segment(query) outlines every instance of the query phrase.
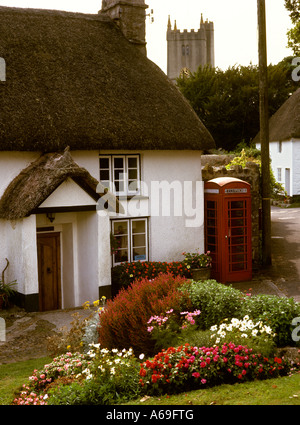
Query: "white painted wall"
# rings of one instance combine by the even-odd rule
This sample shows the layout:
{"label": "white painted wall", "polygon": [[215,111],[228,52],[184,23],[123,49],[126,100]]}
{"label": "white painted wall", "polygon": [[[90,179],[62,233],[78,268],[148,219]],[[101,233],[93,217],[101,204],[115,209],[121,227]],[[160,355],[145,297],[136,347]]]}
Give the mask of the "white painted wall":
{"label": "white painted wall", "polygon": [[40,153],[36,152],[9,152],[3,151],[5,152],[0,152],[0,197],[2,196],[5,190],[11,181],[25,168],[32,162],[36,160],[36,159],[40,157]]}
{"label": "white painted wall", "polygon": [[[269,148],[270,150],[271,165],[276,181],[283,184],[284,187],[290,196],[300,195],[300,139],[290,139],[292,140],[281,141],[281,152],[279,152],[279,142],[270,142]],[[290,187],[288,187],[287,176],[288,171],[290,175]],[[278,179],[278,169],[281,169],[281,179]],[[256,144],[256,148],[260,149],[260,144]]]}
{"label": "white painted wall", "polygon": [[[140,198],[124,203],[126,217],[149,217],[149,259],[155,261],[169,261],[182,260],[182,251],[204,250],[204,235],[203,186],[201,171],[201,152],[189,151],[140,151],[141,165],[141,179],[145,183]],[[98,298],[98,287],[105,286],[110,284],[110,269],[111,265],[110,246],[110,217],[90,212],[78,213],[57,213],[53,224],[56,231],[61,231],[62,255],[62,300],[64,308],[77,306],[87,300],[92,301]],[[10,267],[7,278],[11,280],[17,279],[19,283],[18,291],[25,294],[38,293],[38,286],[36,228],[52,225],[43,213],[12,223],[0,219],[0,247],[1,251],[0,266],[5,266],[5,256],[10,260]],[[0,152],[0,196],[14,177],[31,162],[39,157],[39,153]],[[85,196],[76,185],[67,181],[45,201],[44,206],[54,206],[70,205],[80,196],[80,202],[86,202]],[[76,152],[70,152],[78,165],[85,167],[95,178],[99,180],[99,151]],[[159,194],[158,186],[164,190],[164,198]],[[188,186],[192,186],[192,190],[188,197]],[[120,151],[113,154],[127,152]],[[167,213],[170,205],[170,214]],[[100,153],[113,153],[109,151]]]}
{"label": "white painted wall", "polygon": [[293,172],[292,173],[292,194],[295,195],[300,195],[300,139],[294,139],[292,140],[293,146],[293,164],[292,168]]}
{"label": "white painted wall", "polygon": [[96,205],[96,201],[90,196],[81,188],[70,178],[68,178],[39,206],[39,208],[52,207],[66,207],[79,206]]}
{"label": "white painted wall", "polygon": [[34,254],[37,252],[36,237],[36,224],[35,215],[14,222],[10,222],[5,220],[0,220],[1,236],[1,261],[0,259],[1,274],[6,264],[5,258],[9,259],[9,266],[5,273],[5,278],[6,282],[17,280],[18,285],[14,289],[23,294],[33,294],[38,292],[38,281],[37,260]]}
{"label": "white painted wall", "polygon": [[[177,261],[182,260],[182,251],[204,250],[204,224],[203,185],[201,171],[201,152],[189,151],[140,151],[141,169],[142,189],[141,196],[129,201],[121,202],[126,212],[121,217],[149,217],[149,260],[154,261]],[[113,154],[121,154],[126,152],[118,151]],[[109,151],[103,151],[102,154],[109,154]],[[190,195],[188,188],[191,187]]]}

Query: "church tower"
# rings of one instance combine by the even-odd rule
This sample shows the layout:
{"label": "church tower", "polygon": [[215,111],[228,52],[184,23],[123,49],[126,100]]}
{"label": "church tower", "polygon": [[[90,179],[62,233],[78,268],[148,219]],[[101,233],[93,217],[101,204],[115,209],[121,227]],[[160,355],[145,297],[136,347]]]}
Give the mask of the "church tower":
{"label": "church tower", "polygon": [[204,66],[208,64],[214,67],[215,65],[214,40],[214,26],[213,22],[203,21],[203,16],[201,13],[200,28],[196,32],[193,28],[189,33],[186,29],[182,32],[178,30],[176,20],[174,25],[174,29],[172,29],[171,21],[169,15],[167,30],[167,75],[174,83],[183,69],[187,69],[192,72],[196,72],[200,65]]}
{"label": "church tower", "polygon": [[145,0],[102,0],[102,8],[98,13],[104,13],[117,23],[124,35],[130,42],[134,44],[146,55],[146,9],[149,7],[145,4]]}

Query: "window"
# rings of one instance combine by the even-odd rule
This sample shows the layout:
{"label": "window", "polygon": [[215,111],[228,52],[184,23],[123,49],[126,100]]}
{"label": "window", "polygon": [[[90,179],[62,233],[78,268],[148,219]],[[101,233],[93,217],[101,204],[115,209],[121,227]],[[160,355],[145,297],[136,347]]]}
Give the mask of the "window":
{"label": "window", "polygon": [[282,179],[282,169],[281,168],[277,168],[277,180],[279,183]]}
{"label": "window", "polygon": [[278,142],[278,152],[281,153],[282,153],[282,142]]}
{"label": "window", "polygon": [[140,193],[140,160],[139,155],[100,155],[99,161],[100,163],[100,181],[104,186],[108,188],[113,192],[120,195],[135,195]]}
{"label": "window", "polygon": [[112,233],[115,243],[113,257],[113,265],[116,265],[122,262],[144,261],[148,261],[148,239],[147,218],[139,218],[133,219],[112,220]]}
{"label": "window", "polygon": [[190,52],[190,50],[189,45],[186,45],[186,55],[189,56]]}
{"label": "window", "polygon": [[185,45],[182,45],[182,56],[185,56]]}

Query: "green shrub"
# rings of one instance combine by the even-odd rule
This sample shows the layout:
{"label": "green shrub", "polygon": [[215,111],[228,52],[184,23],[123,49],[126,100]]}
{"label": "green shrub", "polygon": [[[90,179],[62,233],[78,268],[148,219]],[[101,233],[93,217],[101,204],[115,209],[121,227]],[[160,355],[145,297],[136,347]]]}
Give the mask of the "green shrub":
{"label": "green shrub", "polygon": [[260,320],[269,325],[276,334],[275,339],[274,340],[277,346],[282,347],[286,345],[295,345],[295,343],[292,339],[292,333],[293,329],[292,322],[295,317],[300,317],[300,304],[296,302],[291,298],[286,298],[268,295],[256,295],[245,299],[245,302],[242,304],[241,315],[249,315],[254,320]]}
{"label": "green shrub", "polygon": [[79,382],[73,382],[69,385],[57,386],[47,392],[49,397],[47,405],[107,405],[125,402],[138,396],[140,392],[139,377],[138,373],[140,365],[139,361],[134,356],[132,350],[126,351],[100,349],[99,345],[95,344],[87,354],[92,360],[89,365],[88,375],[84,379],[80,379]]}
{"label": "green shrub", "polygon": [[218,283],[214,279],[201,282],[192,282],[182,286],[181,290],[186,291],[189,296],[193,309],[198,309],[202,312],[197,321],[197,323],[200,329],[205,330],[216,324],[219,324],[223,319],[237,317],[237,315],[241,309],[241,305],[244,301],[244,297],[240,291],[228,286]]}

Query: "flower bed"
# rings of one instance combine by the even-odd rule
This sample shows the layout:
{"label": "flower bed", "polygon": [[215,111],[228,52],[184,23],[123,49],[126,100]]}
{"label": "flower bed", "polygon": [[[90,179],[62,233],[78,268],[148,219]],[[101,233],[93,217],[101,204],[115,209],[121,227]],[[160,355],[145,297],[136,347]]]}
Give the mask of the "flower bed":
{"label": "flower bed", "polygon": [[190,266],[184,262],[153,262],[147,261],[143,262],[137,261],[139,262],[131,262],[133,263],[126,262],[112,268],[112,282],[113,292],[115,296],[122,288],[127,288],[136,280],[144,279],[146,278],[150,280],[154,279],[160,274],[171,274],[174,276],[182,276],[190,279],[191,275]]}
{"label": "flower bed", "polygon": [[224,383],[231,384],[238,382],[249,380],[273,378],[286,375],[291,371],[291,365],[286,361],[278,357],[268,358],[252,352],[252,349],[246,346],[236,345],[232,343],[226,344],[225,342],[221,347],[217,346],[213,347],[193,347],[188,344],[176,348],[171,347],[158,353],[152,360],[147,360],[141,363],[140,373],[140,384],[146,394],[151,394],[166,393],[170,394]]}

